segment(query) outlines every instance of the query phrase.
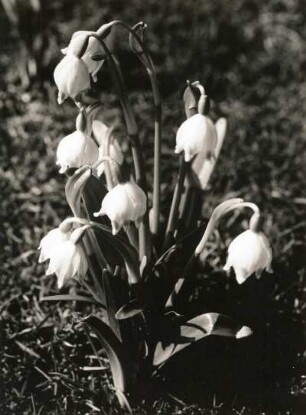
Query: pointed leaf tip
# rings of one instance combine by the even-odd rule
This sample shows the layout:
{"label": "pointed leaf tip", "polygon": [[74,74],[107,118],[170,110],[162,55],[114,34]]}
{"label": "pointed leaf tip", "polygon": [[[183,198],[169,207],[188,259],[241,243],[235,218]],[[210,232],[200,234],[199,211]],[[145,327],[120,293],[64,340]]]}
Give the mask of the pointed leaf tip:
{"label": "pointed leaf tip", "polygon": [[236,336],[235,334],[236,339],[244,338],[249,336],[253,334],[253,332],[250,327],[246,326],[243,326],[236,334]]}

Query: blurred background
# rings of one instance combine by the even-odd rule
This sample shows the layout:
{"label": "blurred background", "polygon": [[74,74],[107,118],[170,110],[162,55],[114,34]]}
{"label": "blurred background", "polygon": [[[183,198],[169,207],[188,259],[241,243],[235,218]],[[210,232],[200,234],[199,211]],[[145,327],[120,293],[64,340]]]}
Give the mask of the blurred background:
{"label": "blurred background", "polygon": [[[150,409],[140,408],[138,413],[258,413],[302,413],[306,391],[304,324],[306,301],[305,295],[306,127],[306,2],[302,0],[146,0],[86,0],[52,0],[0,0],[0,224],[0,310],[1,316],[0,337],[0,413],[94,413],[90,390],[101,391],[99,405],[112,405],[105,393],[108,372],[97,377],[78,369],[85,365],[84,334],[76,334],[69,325],[73,313],[90,311],[70,304],[40,304],[39,297],[57,292],[53,277],[44,277],[44,268],[37,265],[37,247],[42,236],[69,214],[64,195],[65,178],[59,175],[55,163],[55,150],[60,139],[73,130],[76,108],[69,101],[60,107],[56,103],[57,92],[53,80],[53,71],[62,56],[60,50],[66,46],[76,30],[95,30],[104,23],[114,19],[121,19],[132,25],[142,20],[147,23],[146,42],[155,64],[163,98],[162,195],[163,211],[169,208],[179,160],[173,154],[176,129],[185,118],[182,96],[187,80],[201,80],[211,100],[211,116],[214,121],[222,115],[228,119],[229,131],[206,196],[203,214],[207,219],[214,205],[228,197],[242,197],[258,204],[265,213],[265,230],[274,250],[273,275],[266,275],[259,281],[250,280],[240,288],[222,272],[228,242],[247,225],[247,218],[235,218],[220,228],[220,236],[206,267],[197,278],[197,287],[190,299],[190,313],[212,311],[232,313],[257,330],[251,340],[234,346],[226,341],[209,341],[199,355],[194,349],[185,357],[174,361],[184,367],[184,376],[177,376],[174,367],[168,367],[169,387],[189,405],[180,407],[178,402],[158,401]],[[131,101],[136,112],[147,162],[148,180],[152,178],[153,154],[152,97],[146,73],[129,51],[125,33],[113,32],[110,45],[121,61]],[[105,118],[118,126],[118,134],[125,138],[120,106],[111,84],[108,69],[104,64],[96,88],[105,107]],[[43,374],[52,371],[64,373],[70,381]]]}

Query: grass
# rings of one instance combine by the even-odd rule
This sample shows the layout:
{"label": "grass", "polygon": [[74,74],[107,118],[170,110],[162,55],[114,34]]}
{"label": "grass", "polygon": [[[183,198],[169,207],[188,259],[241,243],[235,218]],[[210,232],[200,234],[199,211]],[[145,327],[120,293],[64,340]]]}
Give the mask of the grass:
{"label": "grass", "polygon": [[[149,25],[147,41],[158,71],[164,103],[164,117],[162,191],[163,213],[170,204],[178,163],[173,151],[176,128],[184,118],[181,96],[187,79],[201,79],[212,99],[211,117],[227,116],[229,131],[206,197],[203,212],[204,218],[220,200],[235,196],[241,196],[258,204],[266,214],[265,229],[274,250],[273,275],[265,275],[258,281],[251,279],[243,286],[237,286],[233,278],[226,278],[222,270],[228,243],[247,223],[245,217],[234,218],[220,225],[220,236],[211,242],[214,251],[185,294],[190,315],[210,310],[227,313],[253,327],[255,334],[249,339],[236,344],[219,338],[201,342],[172,360],[161,375],[172,396],[142,404],[135,409],[135,414],[300,414],[305,408],[305,211],[305,150],[306,84],[305,7],[302,0],[248,1],[170,1],[166,2],[133,0],[129,3],[91,0],[85,3],[68,1],[51,3],[44,28],[49,37],[48,56],[37,77],[26,87],[20,85],[20,74],[16,69],[16,53],[20,53],[18,38],[3,15],[0,20],[5,41],[1,46],[1,68],[2,74],[0,100],[1,167],[0,252],[1,276],[0,303],[1,319],[0,414],[50,414],[119,413],[115,398],[108,392],[111,387],[107,360],[101,355],[104,369],[98,372],[87,371],[87,367],[97,365],[85,333],[76,327],[78,316],[93,312],[92,307],[71,303],[40,303],[40,297],[57,293],[54,277],[45,277],[43,267],[37,264],[37,247],[42,236],[69,213],[64,197],[64,178],[58,175],[54,160],[58,140],[72,130],[75,109],[67,104],[60,108],[56,104],[56,92],[50,75],[60,56],[58,50],[67,43],[72,32],[80,28],[95,29],[105,20],[120,17],[131,24],[143,19]],[[148,180],[152,178],[152,130],[149,85],[145,74],[124,48],[119,48],[133,105],[137,113],[148,169]],[[124,140],[124,130],[118,102],[109,85],[109,76],[105,68],[99,80],[107,119],[116,123],[119,137]],[[73,292],[77,289],[73,284],[65,290]],[[32,28],[26,25],[23,34]],[[26,18],[20,10],[21,21]]]}

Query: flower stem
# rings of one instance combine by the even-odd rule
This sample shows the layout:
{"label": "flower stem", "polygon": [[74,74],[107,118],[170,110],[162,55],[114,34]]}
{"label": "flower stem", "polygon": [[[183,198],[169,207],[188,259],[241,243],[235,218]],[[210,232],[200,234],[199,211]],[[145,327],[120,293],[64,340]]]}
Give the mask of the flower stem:
{"label": "flower stem", "polygon": [[258,206],[253,203],[248,202],[244,202],[243,199],[235,198],[237,199],[231,199],[224,202],[217,206],[214,210],[205,229],[204,234],[194,253],[185,267],[183,271],[182,275],[177,282],[167,301],[166,305],[166,309],[172,308],[174,304],[175,300],[178,296],[184,283],[189,275],[196,260],[205,247],[207,241],[222,217],[226,214],[235,209],[240,208],[251,208],[254,212],[255,218],[256,220],[260,213]]}
{"label": "flower stem", "polygon": [[195,251],[195,255],[198,256],[203,250],[210,236],[220,220],[222,216],[223,216],[233,210],[238,208],[242,208],[247,207],[252,209],[256,215],[259,215],[260,211],[257,205],[249,202],[245,202],[241,199],[231,199],[234,201],[223,209],[219,210],[222,205],[232,201],[230,200],[225,202],[217,207],[213,212],[210,218],[202,238]]}
{"label": "flower stem", "polygon": [[[145,174],[144,162],[141,150],[138,133],[138,129],[131,106],[126,94],[125,89],[124,82],[119,62],[109,50],[103,41],[97,34],[92,35],[100,41],[107,58],[112,67],[112,72],[117,89],[126,123],[127,129],[131,144],[134,164],[136,182],[143,190],[147,194],[147,186]],[[145,255],[149,260],[151,257],[151,242],[149,226],[148,209],[142,219],[142,222],[139,228],[139,256],[141,260]]]}
{"label": "flower stem", "polygon": [[174,240],[174,233],[176,229],[178,221],[179,206],[182,194],[184,190],[184,183],[187,171],[191,163],[183,161],[185,157],[181,156],[178,178],[175,188],[172,201],[166,232],[163,248],[162,250],[163,252],[170,247]]}
{"label": "flower stem", "polygon": [[161,148],[162,120],[162,108],[160,92],[155,70],[153,62],[144,43],[138,34],[136,29],[137,27],[146,28],[145,24],[141,22],[132,27],[120,20],[115,20],[108,25],[108,28],[118,25],[127,30],[137,43],[140,49],[140,53],[131,48],[137,55],[147,71],[150,81],[153,94],[154,108],[154,168],[153,191],[153,202],[152,211],[153,213],[152,218],[151,229],[154,236],[158,235],[160,210],[160,170]]}

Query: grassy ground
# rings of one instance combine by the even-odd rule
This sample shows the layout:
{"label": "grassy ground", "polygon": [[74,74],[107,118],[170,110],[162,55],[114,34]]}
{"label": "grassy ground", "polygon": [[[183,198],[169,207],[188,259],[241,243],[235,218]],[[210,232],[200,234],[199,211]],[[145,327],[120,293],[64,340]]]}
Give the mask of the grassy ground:
{"label": "grassy ground", "polygon": [[[72,329],[77,314],[85,315],[93,310],[80,305],[39,303],[41,296],[57,293],[53,277],[45,277],[43,267],[37,265],[37,247],[42,236],[69,213],[63,192],[64,178],[57,173],[54,154],[58,140],[73,129],[74,108],[67,103],[59,109],[56,104],[56,92],[51,79],[52,70],[60,57],[59,49],[67,43],[72,32],[79,29],[95,29],[106,20],[121,18],[132,24],[142,19],[149,24],[147,41],[157,67],[164,102],[163,171],[163,205],[168,207],[177,167],[177,159],[172,155],[176,128],[184,118],[181,96],[187,79],[201,80],[212,100],[211,117],[226,116],[229,123],[229,132],[207,195],[203,213],[206,217],[216,203],[228,197],[241,196],[260,205],[266,215],[265,229],[274,250],[273,274],[238,287],[233,278],[227,279],[222,271],[227,244],[246,224],[246,219],[239,217],[220,228],[220,238],[204,270],[200,272],[192,295],[188,295],[190,313],[213,311],[231,314],[252,327],[256,333],[250,339],[234,344],[227,340],[213,339],[195,346],[187,353],[177,357],[164,371],[165,382],[173,397],[143,404],[134,411],[138,414],[300,414],[305,408],[306,380],[305,363],[305,217],[306,201],[305,156],[306,83],[304,74],[306,65],[306,8],[303,0],[238,1],[214,0],[132,1],[128,2],[91,0],[86,2],[55,1],[35,20],[22,9],[19,13],[21,23],[20,32],[45,33],[48,40],[38,76],[28,84],[19,67],[22,51],[18,36],[2,11],[0,17],[2,36],[0,68],[2,75],[0,83],[1,193],[0,310],[1,314],[0,339],[0,414],[75,414],[96,413],[119,413],[115,401],[109,394],[108,366],[105,360],[105,371],[96,374],[83,369],[95,362],[84,332]],[[152,131],[149,87],[144,72],[115,41],[124,66],[133,104],[137,114],[148,162],[148,178],[152,173]],[[107,117],[122,125],[118,103],[109,84],[109,76],[105,68],[99,80]]]}

